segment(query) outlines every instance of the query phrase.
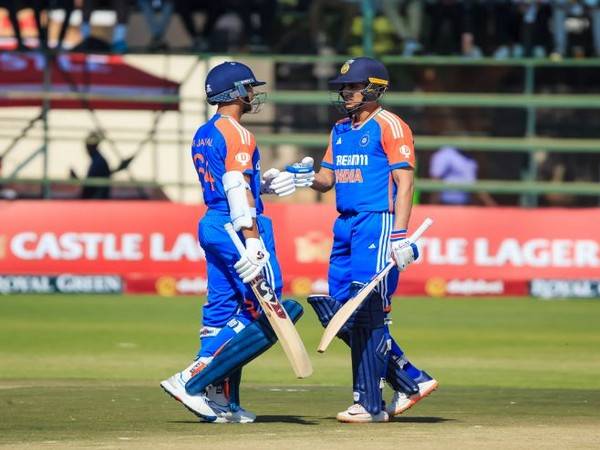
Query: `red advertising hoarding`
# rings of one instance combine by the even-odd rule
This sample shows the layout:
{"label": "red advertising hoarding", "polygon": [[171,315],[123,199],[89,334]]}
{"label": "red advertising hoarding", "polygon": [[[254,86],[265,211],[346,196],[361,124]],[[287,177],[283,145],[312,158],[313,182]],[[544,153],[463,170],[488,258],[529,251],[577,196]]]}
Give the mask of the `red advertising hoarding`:
{"label": "red advertising hoarding", "polygon": [[[207,289],[204,255],[196,240],[197,223],[205,207],[161,202],[25,202],[0,202],[0,275],[51,275],[70,274],[93,275],[121,275],[126,292],[158,292],[165,295],[204,293]],[[421,240],[421,259],[402,275],[397,293],[415,295],[527,295],[529,281],[539,279],[586,280],[600,278],[600,209],[538,209],[416,206],[410,223],[413,229],[427,216],[436,221]],[[331,228],[337,214],[331,205],[269,204],[266,212],[274,221],[278,257],[283,269],[286,291],[297,295],[326,290],[327,261],[332,239]]]}

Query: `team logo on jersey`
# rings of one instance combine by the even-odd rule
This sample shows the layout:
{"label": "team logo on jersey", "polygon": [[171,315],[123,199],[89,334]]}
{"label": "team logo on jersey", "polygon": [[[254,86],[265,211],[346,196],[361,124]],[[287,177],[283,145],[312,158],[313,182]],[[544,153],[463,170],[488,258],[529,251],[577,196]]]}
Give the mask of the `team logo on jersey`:
{"label": "team logo on jersey", "polygon": [[341,75],[342,74],[346,74],[349,71],[350,67],[350,65],[355,61],[353,60],[347,60],[342,66],[340,70]]}
{"label": "team logo on jersey", "polygon": [[369,136],[368,134],[364,134],[360,139],[359,143],[361,147],[364,147],[368,145],[369,141]]}
{"label": "team logo on jersey", "polygon": [[339,136],[336,142],[336,145],[341,145],[342,143],[342,138],[340,137]]}
{"label": "team logo on jersey", "polygon": [[237,161],[244,166],[248,165],[248,164],[250,161],[250,155],[246,152],[241,152],[237,154],[236,153],[235,160]]}
{"label": "team logo on jersey", "polygon": [[400,153],[407,159],[409,159],[411,154],[411,150],[409,146],[405,145],[402,145],[400,148]]}

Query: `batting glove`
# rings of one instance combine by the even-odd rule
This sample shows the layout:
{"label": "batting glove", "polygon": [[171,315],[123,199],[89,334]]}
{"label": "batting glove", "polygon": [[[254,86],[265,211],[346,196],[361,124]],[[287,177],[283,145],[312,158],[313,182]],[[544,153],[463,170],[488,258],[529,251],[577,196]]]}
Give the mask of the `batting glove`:
{"label": "batting glove", "polygon": [[314,162],[313,158],[309,157],[304,157],[300,163],[296,163],[292,165],[288,165],[286,168],[286,171],[293,174],[294,178],[294,183],[296,187],[310,187],[313,183],[315,176],[314,166]]}
{"label": "batting glove", "polygon": [[399,271],[403,271],[413,262],[418,258],[419,254],[417,246],[408,239],[406,238],[407,230],[393,230],[390,236],[391,246],[391,257],[398,267]]}
{"label": "batting glove", "polygon": [[286,196],[291,194],[295,191],[296,187],[293,174],[286,171],[282,172],[275,168],[272,168],[263,173],[261,181],[261,193],[266,194],[274,194],[280,196]]}
{"label": "batting glove", "polygon": [[261,240],[256,238],[247,238],[245,244],[245,249],[238,262],[233,266],[244,283],[248,283],[257,277],[261,272],[267,263],[270,257]]}

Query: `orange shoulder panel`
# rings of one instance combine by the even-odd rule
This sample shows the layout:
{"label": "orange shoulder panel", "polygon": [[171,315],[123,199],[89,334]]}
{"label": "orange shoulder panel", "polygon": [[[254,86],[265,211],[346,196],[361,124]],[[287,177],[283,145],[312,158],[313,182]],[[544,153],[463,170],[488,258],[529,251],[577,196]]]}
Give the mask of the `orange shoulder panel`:
{"label": "orange shoulder panel", "polygon": [[381,129],[381,137],[382,147],[388,158],[390,166],[402,165],[407,163],[411,167],[415,168],[415,153],[412,132],[409,126],[396,115],[387,111],[383,110],[374,117]]}
{"label": "orange shoulder panel", "polygon": [[215,125],[222,135],[226,144],[225,171],[239,171],[243,172],[248,170],[252,170],[252,158],[256,147],[254,136],[246,129],[233,119],[225,117],[216,120]]}

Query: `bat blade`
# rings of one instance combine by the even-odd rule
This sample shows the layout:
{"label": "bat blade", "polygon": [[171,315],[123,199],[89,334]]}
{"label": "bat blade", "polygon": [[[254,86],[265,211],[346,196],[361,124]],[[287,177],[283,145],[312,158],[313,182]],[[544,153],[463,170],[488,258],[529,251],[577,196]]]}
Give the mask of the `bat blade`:
{"label": "bat blade", "polygon": [[[303,342],[298,332],[285,309],[279,301],[275,293],[272,288],[264,277],[261,275],[249,283],[251,288],[258,300],[260,305],[276,335],[295,374],[299,378],[305,378],[310,376],[313,371],[312,364]],[[225,229],[233,243],[241,254],[245,249],[241,240],[230,223],[226,223]]]}
{"label": "bat blade", "polygon": [[[323,353],[327,348],[342,327],[354,312],[385,277],[390,270],[395,266],[395,262],[390,262],[387,266],[374,276],[371,281],[360,290],[354,297],[349,300],[341,307],[330,321],[323,333],[322,337],[317,349],[318,353]],[[431,218],[426,218],[422,224],[418,228],[410,237],[411,242],[416,242],[427,229],[432,225],[433,221]]]}
{"label": "bat blade", "polygon": [[305,378],[310,376],[313,371],[312,365],[306,349],[302,340],[297,330],[286,311],[278,300],[274,292],[265,279],[262,276],[251,282],[251,288],[255,294],[270,324],[278,338],[294,372],[298,378]]}

